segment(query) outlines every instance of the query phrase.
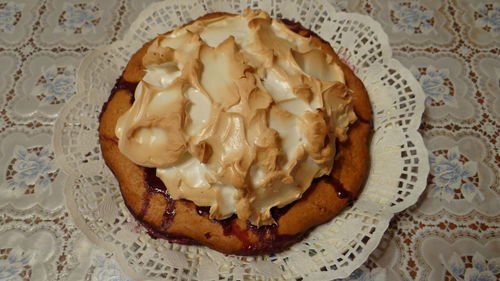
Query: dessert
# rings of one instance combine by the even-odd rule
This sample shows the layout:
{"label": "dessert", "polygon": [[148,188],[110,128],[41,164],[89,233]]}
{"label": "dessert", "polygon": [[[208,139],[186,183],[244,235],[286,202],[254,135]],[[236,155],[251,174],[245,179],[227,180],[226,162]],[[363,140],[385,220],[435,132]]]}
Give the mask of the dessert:
{"label": "dessert", "polygon": [[250,255],[281,251],[299,240],[315,226],[333,218],[355,198],[363,184],[369,169],[369,145],[372,129],[370,104],[363,84],[339,58],[326,42],[298,24],[272,19],[263,11],[246,10],[241,16],[219,13],[209,14],[147,43],[133,55],[103,109],[100,120],[99,139],[105,161],[118,179],[125,203],[135,217],[155,236],[181,243],[201,243],[224,253]]}

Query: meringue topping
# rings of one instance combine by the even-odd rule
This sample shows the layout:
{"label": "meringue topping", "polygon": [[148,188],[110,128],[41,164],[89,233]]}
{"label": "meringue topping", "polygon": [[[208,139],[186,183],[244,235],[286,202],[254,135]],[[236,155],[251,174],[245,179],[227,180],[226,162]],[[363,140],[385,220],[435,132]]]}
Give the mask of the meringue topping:
{"label": "meringue topping", "polygon": [[118,138],[120,151],[136,164],[156,169],[156,175],[162,180],[173,199],[187,199],[199,206],[210,206],[210,218],[223,219],[235,214],[257,226],[275,223],[269,211],[273,206],[282,207],[300,198],[309,187],[313,179],[330,173],[334,161],[336,140],[346,141],[348,126],[357,119],[351,104],[349,89],[345,86],[343,72],[330,55],[312,42],[313,38],[305,38],[288,29],[281,21],[273,19],[263,11],[246,10],[242,15],[226,15],[194,22],[165,35],[158,36],[150,46],[143,58],[146,74],[134,92],[135,100],[130,109],[119,118],[115,131]]}

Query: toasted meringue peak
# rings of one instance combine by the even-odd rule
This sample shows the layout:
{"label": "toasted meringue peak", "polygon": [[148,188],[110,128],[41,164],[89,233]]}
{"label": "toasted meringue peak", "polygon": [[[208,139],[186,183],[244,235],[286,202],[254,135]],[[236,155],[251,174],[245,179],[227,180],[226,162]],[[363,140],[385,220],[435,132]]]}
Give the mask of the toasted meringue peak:
{"label": "toasted meringue peak", "polygon": [[330,173],[335,155],[335,140],[346,141],[348,126],[356,120],[342,71],[329,54],[321,49],[309,39],[296,34],[279,21],[272,19],[263,11],[246,10],[242,15],[227,15],[195,22],[158,37],[152,42],[143,58],[146,74],[136,89],[134,105],[119,118],[115,131],[118,138],[120,151],[138,165],[157,168],[155,173],[165,184],[172,198],[192,200],[197,206],[210,206],[210,218],[223,219],[235,214],[257,226],[275,223],[269,211],[273,206],[282,207],[300,198],[309,187],[313,179]]}

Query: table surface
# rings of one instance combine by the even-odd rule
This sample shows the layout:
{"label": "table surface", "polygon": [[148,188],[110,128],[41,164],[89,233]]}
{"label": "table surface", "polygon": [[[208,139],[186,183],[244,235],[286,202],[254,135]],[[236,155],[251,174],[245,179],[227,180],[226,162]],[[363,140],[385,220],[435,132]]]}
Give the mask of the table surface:
{"label": "table surface", "polygon": [[[495,0],[477,1],[459,0],[433,1],[344,0],[331,2],[340,10],[365,14],[379,21],[388,35],[395,57],[410,70],[421,84],[427,97],[425,111],[420,131],[429,150],[431,169],[426,190],[417,204],[395,216],[381,243],[366,263],[346,280],[496,280],[500,277],[500,60],[500,2]],[[62,193],[67,177],[55,163],[52,142],[54,123],[62,107],[75,92],[75,72],[79,62],[86,54],[99,46],[119,39],[141,10],[153,1],[114,0],[93,2],[53,0],[36,1],[22,0],[0,0],[0,280],[127,280],[110,253],[95,247],[74,224],[64,204]]]}

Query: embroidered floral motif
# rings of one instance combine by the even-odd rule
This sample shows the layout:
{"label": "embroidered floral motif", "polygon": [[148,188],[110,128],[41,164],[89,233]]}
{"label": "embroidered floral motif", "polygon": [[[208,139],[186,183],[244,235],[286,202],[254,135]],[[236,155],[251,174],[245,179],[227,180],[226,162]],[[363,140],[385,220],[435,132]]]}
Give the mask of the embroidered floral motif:
{"label": "embroidered floral motif", "polygon": [[0,250],[0,280],[5,281],[16,281],[29,280],[32,272],[29,264],[30,260],[30,256],[27,255],[22,251],[18,249],[6,248]]}
{"label": "embroidered floral motif", "polygon": [[100,22],[101,18],[101,12],[98,6],[94,4],[85,3],[81,3],[73,4],[65,3],[63,7],[63,11],[59,17],[59,24],[55,31],[63,31],[70,34],[85,34],[92,30]]}
{"label": "embroidered floral motif", "polygon": [[66,101],[75,94],[75,76],[76,74],[75,67],[71,65],[61,66],[56,66],[54,65],[42,70],[42,75],[37,82],[33,92],[31,93],[40,100],[42,104],[59,104]]}
{"label": "embroidered floral motif", "polygon": [[35,188],[42,188],[48,185],[57,176],[58,170],[53,163],[54,155],[48,148],[37,147],[31,148],[27,148],[16,146],[14,149],[14,156],[7,167],[6,178],[6,187],[13,191],[24,192],[24,194],[29,194],[34,193]]}
{"label": "embroidered floral motif", "polygon": [[110,259],[103,255],[98,255],[93,258],[94,268],[94,273],[92,276],[92,280],[98,281],[102,280],[117,281],[129,281],[123,273],[117,264]]}
{"label": "embroidered floral motif", "polygon": [[492,31],[495,32],[500,32],[500,4],[497,2],[493,3],[489,3],[478,6],[477,5],[474,14],[475,26],[483,29],[488,32]]}
{"label": "embroidered floral motif", "polygon": [[22,11],[25,4],[21,4],[10,2],[0,2],[0,32],[4,32],[11,33],[14,31],[14,28],[20,20],[22,15]]}
{"label": "embroidered floral motif", "polygon": [[433,11],[429,10],[420,4],[408,2],[402,2],[400,3],[391,4],[390,10],[390,16],[391,20],[394,24],[394,29],[397,31],[404,31],[411,34],[411,33],[420,34],[420,33],[427,34],[432,31],[435,20],[433,16]]}
{"label": "embroidered floral motif", "polygon": [[460,154],[458,147],[453,147],[447,151],[443,150],[434,151],[430,156],[431,169],[430,173],[432,177],[431,182],[432,182],[429,186],[431,193],[438,197],[442,198],[449,202],[453,199],[456,200],[465,199],[470,202],[477,196],[483,201],[484,198],[478,187],[477,162],[473,161],[469,161],[466,157]]}
{"label": "embroidered floral motif", "polygon": [[445,276],[445,280],[470,281],[494,281],[500,279],[500,258],[495,258],[488,260],[484,258],[481,254],[477,252],[472,256],[465,256],[459,257],[457,253],[454,252],[450,258],[446,259],[442,256],[439,257],[447,270]]}
{"label": "embroidered floral motif", "polygon": [[426,105],[433,106],[437,106],[448,105],[454,107],[458,106],[456,98],[455,99],[454,88],[452,82],[448,76],[450,71],[447,69],[442,69],[438,70],[432,65],[428,67],[421,67],[417,69],[412,68],[412,73],[420,83],[427,97],[426,101]]}

